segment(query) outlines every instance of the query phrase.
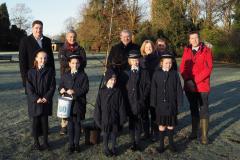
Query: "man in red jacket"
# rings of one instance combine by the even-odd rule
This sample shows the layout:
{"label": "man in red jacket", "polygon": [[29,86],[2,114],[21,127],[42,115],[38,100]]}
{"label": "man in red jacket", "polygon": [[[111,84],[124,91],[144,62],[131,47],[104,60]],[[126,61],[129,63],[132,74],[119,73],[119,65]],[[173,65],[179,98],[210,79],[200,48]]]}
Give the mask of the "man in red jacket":
{"label": "man in red jacket", "polygon": [[206,46],[201,42],[199,40],[199,36],[198,32],[191,32],[189,35],[189,39],[190,45],[185,48],[184,51],[180,68],[180,72],[184,80],[184,89],[187,97],[190,104],[191,115],[192,119],[192,132],[189,138],[192,139],[196,139],[198,131],[199,125],[199,121],[200,119],[201,137],[201,144],[208,144],[208,127],[209,119],[208,102],[208,98],[210,90],[210,77],[212,70],[213,65],[212,62],[212,53],[211,49]]}

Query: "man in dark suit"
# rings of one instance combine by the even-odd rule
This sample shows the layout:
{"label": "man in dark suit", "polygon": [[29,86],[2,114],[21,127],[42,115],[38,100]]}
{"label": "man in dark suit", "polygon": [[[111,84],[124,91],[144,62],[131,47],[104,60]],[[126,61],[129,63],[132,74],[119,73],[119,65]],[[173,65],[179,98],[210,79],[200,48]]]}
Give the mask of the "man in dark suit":
{"label": "man in dark suit", "polygon": [[48,56],[47,59],[47,64],[45,64],[49,67],[52,67],[54,70],[55,71],[54,59],[52,49],[51,40],[47,37],[43,36],[43,24],[41,21],[37,20],[34,20],[32,24],[32,34],[26,37],[22,38],[19,47],[19,62],[21,75],[22,79],[23,86],[25,89],[26,85],[26,81],[27,75],[28,70],[32,68],[35,58],[34,52],[39,49],[41,49],[45,50]]}
{"label": "man in dark suit", "polygon": [[129,69],[128,59],[129,53],[131,50],[135,50],[140,51],[140,47],[132,42],[132,33],[128,30],[122,30],[120,34],[120,38],[121,42],[113,46],[112,47],[108,56],[107,63],[107,68],[113,68],[115,72],[118,76],[119,77],[118,79],[117,86],[121,88],[120,89],[124,90],[126,85],[123,79],[123,75],[124,71]]}

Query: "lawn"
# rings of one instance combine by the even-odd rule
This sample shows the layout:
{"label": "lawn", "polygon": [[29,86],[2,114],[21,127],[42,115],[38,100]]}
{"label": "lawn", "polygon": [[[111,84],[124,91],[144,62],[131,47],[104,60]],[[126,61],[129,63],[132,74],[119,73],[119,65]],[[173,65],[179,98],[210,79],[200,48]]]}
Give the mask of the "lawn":
{"label": "lawn", "polygon": [[[210,140],[210,144],[206,146],[200,145],[198,141],[193,141],[189,142],[186,137],[190,132],[190,113],[188,107],[188,103],[185,98],[183,107],[179,109],[179,124],[176,130],[175,139],[179,153],[172,153],[167,150],[162,154],[158,154],[154,149],[158,146],[158,142],[153,143],[149,140],[141,142],[142,152],[133,152],[129,150],[130,142],[126,126],[118,139],[119,154],[121,155],[111,159],[122,159],[126,160],[135,159],[139,160],[152,159],[189,159],[223,160],[228,159],[235,160],[240,159],[240,82],[240,65],[215,63],[211,80],[212,88],[210,96],[210,129],[209,134]],[[67,154],[68,142],[68,136],[59,136],[59,120],[56,115],[57,105],[57,93],[55,93],[54,102],[54,109],[53,116],[49,118],[50,130],[49,140],[52,147],[52,151],[46,151],[42,152],[36,151],[31,151],[32,138],[30,132],[31,125],[27,113],[27,105],[26,96],[22,87],[18,62],[0,61],[0,138],[0,159],[29,159],[33,160],[38,159],[95,159],[106,159],[102,152],[102,144],[91,146],[84,144],[84,135],[82,135],[80,144],[82,149],[81,153],[70,155]],[[94,107],[92,106],[95,102],[97,92],[103,70],[99,58],[103,60],[103,57],[99,55],[89,55],[86,73],[88,74],[90,82],[90,90],[87,96],[88,103],[87,108],[87,117],[91,117]],[[59,82],[59,63],[56,59],[55,63],[57,70],[57,82]]]}

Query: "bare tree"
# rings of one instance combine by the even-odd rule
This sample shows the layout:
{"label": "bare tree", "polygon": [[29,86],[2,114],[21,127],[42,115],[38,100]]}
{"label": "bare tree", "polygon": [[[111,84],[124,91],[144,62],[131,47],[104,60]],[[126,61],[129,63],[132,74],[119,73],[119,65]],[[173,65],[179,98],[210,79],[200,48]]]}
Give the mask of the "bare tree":
{"label": "bare tree", "polygon": [[134,33],[138,29],[140,20],[141,20],[142,16],[141,12],[141,8],[139,4],[138,0],[126,0],[126,5],[127,7],[126,14],[129,20],[129,29],[133,31]]}
{"label": "bare tree", "polygon": [[196,26],[198,23],[198,19],[199,21],[200,17],[201,8],[199,0],[189,0],[188,13],[189,17],[194,25]]}
{"label": "bare tree", "polygon": [[30,8],[28,7],[23,3],[17,3],[11,10],[11,23],[15,25],[19,28],[26,31],[30,31],[29,30],[31,27],[31,23],[32,19],[31,12],[32,12]]}
{"label": "bare tree", "polygon": [[66,32],[68,30],[74,29],[72,30],[76,29],[77,21],[77,19],[73,17],[71,17],[67,18],[64,22]]}

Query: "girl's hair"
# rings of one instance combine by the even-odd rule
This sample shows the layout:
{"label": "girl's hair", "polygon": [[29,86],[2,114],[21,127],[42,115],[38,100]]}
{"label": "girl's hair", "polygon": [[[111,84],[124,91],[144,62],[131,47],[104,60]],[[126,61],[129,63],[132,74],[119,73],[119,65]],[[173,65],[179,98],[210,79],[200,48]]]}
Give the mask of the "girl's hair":
{"label": "girl's hair", "polygon": [[154,52],[155,50],[154,43],[150,40],[145,40],[142,44],[141,49],[140,47],[141,54],[142,56],[146,56],[147,55],[145,51],[145,48],[146,44],[150,43],[153,50]]}
{"label": "girl's hair", "polygon": [[37,63],[36,58],[40,52],[44,52],[47,56],[47,53],[42,49],[37,50],[34,54],[35,54],[35,58],[33,63],[33,67],[34,69],[38,69],[38,61]]}
{"label": "girl's hair", "polygon": [[68,66],[66,67],[66,71],[70,71],[71,69],[69,65],[69,64],[71,61],[73,59],[77,59],[80,65],[81,65],[80,59],[76,58],[72,58],[70,59],[68,59]]}

